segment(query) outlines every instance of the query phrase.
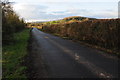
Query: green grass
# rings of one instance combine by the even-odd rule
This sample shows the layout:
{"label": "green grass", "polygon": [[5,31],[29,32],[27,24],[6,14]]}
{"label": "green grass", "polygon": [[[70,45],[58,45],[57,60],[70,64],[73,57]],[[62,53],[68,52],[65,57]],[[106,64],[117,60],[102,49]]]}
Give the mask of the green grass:
{"label": "green grass", "polygon": [[13,78],[20,78],[24,79],[22,78],[26,79],[26,77],[24,73],[24,72],[26,69],[26,67],[20,64],[22,63],[24,59],[23,59],[27,53],[27,41],[29,37],[29,29],[26,29],[21,32],[17,33],[14,35],[15,41],[15,43],[10,45],[6,46],[3,47],[3,52],[2,57],[3,55],[3,62],[2,60],[3,64],[3,78],[10,78],[8,79]]}

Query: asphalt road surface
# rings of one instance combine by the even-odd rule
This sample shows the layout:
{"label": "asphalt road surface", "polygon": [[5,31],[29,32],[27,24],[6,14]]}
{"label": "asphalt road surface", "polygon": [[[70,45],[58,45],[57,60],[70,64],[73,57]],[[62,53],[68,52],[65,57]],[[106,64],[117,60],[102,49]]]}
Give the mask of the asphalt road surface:
{"label": "asphalt road surface", "polygon": [[[39,59],[37,59],[39,55],[41,56],[44,63],[47,67],[48,77],[51,78],[118,78],[118,58],[114,56],[108,54],[92,48],[88,47],[72,41],[70,40],[65,40],[59,37],[55,36],[54,36],[50,34],[45,33],[35,28],[33,28],[31,32],[33,38],[36,43],[37,47],[37,49],[39,49],[38,55],[33,57],[37,58],[36,59],[33,64],[36,64],[37,62],[37,68],[38,68],[40,63]],[[40,70],[38,69],[37,72],[39,78],[39,74]]]}

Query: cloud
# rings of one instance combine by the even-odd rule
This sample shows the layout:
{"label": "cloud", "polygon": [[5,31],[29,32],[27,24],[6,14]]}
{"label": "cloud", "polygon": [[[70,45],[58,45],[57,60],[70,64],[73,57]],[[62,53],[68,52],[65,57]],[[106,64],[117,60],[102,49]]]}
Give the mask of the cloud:
{"label": "cloud", "polygon": [[67,11],[54,11],[49,14],[56,15],[63,15],[67,14]]}
{"label": "cloud", "polygon": [[37,5],[33,5],[23,4],[19,3],[21,4],[17,4],[13,5],[14,10],[21,16],[28,20],[29,19],[37,19],[41,16],[38,15],[44,14],[47,12],[45,11],[47,8],[47,6]]}
{"label": "cloud", "polygon": [[[98,9],[100,8],[93,8],[94,7],[96,6],[92,6],[92,8],[91,7],[89,4],[86,4],[82,6],[82,3],[77,4],[73,3],[75,4],[67,4],[66,6],[66,3],[59,4],[54,3],[50,4],[52,3],[45,3],[35,4],[21,3],[17,3],[19,4],[15,4],[13,7],[17,13],[27,21],[38,20],[44,21],[61,19],[62,18],[72,16],[82,16],[96,18],[116,18],[117,16],[117,12],[116,8],[114,11],[113,9],[115,8],[110,9],[112,8],[103,9],[103,8]],[[90,6],[85,6],[88,5]]]}
{"label": "cloud", "polygon": [[[48,7],[47,6],[39,5],[31,5],[25,4],[21,3],[23,4],[19,3],[21,4],[16,4],[13,6],[15,11],[22,17],[24,17],[26,21],[37,20],[51,20],[60,19],[68,16],[72,16],[68,14],[65,13],[68,11],[54,11],[53,9],[53,11],[49,13],[49,11],[47,11]],[[58,14],[59,12],[59,16]]]}
{"label": "cloud", "polygon": [[108,9],[110,10],[106,10],[96,11],[92,11],[94,12],[90,14],[90,17],[103,18],[117,18],[118,17],[118,13],[117,10],[112,10]]}

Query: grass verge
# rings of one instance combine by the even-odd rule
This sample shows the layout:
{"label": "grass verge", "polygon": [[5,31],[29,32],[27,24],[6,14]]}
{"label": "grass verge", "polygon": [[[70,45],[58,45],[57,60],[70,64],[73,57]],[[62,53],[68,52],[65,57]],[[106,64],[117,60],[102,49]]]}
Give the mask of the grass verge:
{"label": "grass verge", "polygon": [[26,80],[27,79],[25,74],[26,66],[24,66],[23,67],[22,62],[24,62],[24,59],[23,59],[27,53],[27,47],[29,35],[29,29],[26,29],[21,32],[17,33],[14,34],[15,42],[16,43],[6,46],[4,46],[2,50],[3,50],[2,57],[3,55],[3,62],[2,60],[3,70],[3,79],[6,78],[10,79],[13,78],[11,79],[16,78],[21,78]]}

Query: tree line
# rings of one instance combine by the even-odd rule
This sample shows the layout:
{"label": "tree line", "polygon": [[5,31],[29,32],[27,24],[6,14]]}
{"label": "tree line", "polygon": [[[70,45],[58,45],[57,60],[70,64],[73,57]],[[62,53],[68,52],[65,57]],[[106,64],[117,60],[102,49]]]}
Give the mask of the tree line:
{"label": "tree line", "polygon": [[21,31],[25,28],[25,24],[24,20],[19,17],[15,12],[12,7],[10,2],[6,1],[2,1],[4,2],[1,2],[2,10],[2,36],[3,34],[2,39],[3,45],[9,44],[13,42],[14,42],[14,33]]}

